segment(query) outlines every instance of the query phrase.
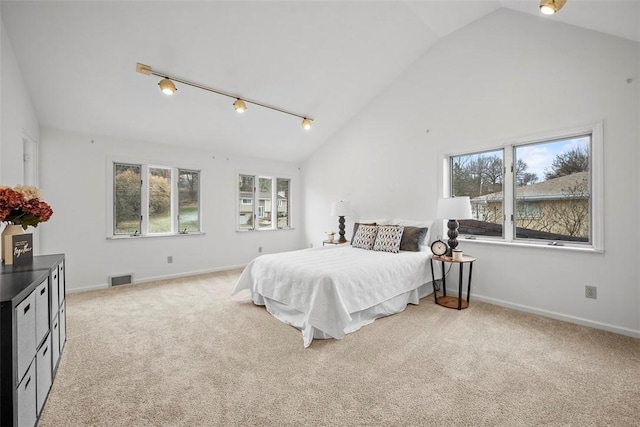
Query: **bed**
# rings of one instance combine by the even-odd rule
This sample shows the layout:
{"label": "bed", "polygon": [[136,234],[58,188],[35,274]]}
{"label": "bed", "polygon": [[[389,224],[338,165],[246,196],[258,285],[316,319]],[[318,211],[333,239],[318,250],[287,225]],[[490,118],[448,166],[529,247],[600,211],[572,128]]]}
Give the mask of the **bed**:
{"label": "bed", "polygon": [[[307,348],[314,339],[340,339],[379,318],[401,312],[410,304],[418,304],[420,299],[432,292],[429,258],[431,254],[427,245],[420,243],[418,250],[399,250],[395,252],[359,247],[356,240],[351,244],[335,245],[260,256],[251,261],[243,271],[232,293],[249,290],[254,304],[265,306],[268,312],[281,321],[302,331],[303,345]],[[354,240],[361,234],[354,226]],[[373,228],[368,224],[360,228]],[[428,237],[421,236],[428,244]],[[379,222],[375,226],[381,230]]]}

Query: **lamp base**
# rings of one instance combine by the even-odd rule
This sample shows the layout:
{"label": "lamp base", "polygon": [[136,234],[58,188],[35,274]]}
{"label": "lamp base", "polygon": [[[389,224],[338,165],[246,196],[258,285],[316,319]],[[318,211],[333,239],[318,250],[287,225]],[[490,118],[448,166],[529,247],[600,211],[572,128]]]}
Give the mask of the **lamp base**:
{"label": "lamp base", "polygon": [[448,243],[449,248],[447,252],[446,256],[452,257],[452,252],[458,245],[457,237],[458,237],[458,228],[459,224],[458,221],[454,219],[450,219],[447,224],[448,230],[447,234],[449,238]]}
{"label": "lamp base", "polygon": [[346,243],[347,241],[345,237],[345,217],[343,216],[339,216],[339,237],[338,242],[341,243]]}

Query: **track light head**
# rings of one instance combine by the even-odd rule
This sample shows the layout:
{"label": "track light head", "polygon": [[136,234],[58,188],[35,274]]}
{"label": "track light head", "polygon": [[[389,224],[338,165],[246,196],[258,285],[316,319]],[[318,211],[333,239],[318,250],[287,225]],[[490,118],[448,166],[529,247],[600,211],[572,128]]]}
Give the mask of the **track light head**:
{"label": "track light head", "polygon": [[308,130],[311,128],[312,124],[312,120],[308,119],[309,118],[304,118],[302,121],[302,125],[303,129]]}
{"label": "track light head", "polygon": [[542,14],[548,15],[552,15],[557,12],[566,4],[566,0],[540,0],[540,10]]}
{"label": "track light head", "polygon": [[177,89],[175,85],[172,81],[167,78],[163,78],[158,84],[162,92],[167,95],[172,95]]}
{"label": "track light head", "polygon": [[242,100],[238,98],[233,104],[233,106],[236,112],[241,113],[245,112],[247,109],[246,103]]}

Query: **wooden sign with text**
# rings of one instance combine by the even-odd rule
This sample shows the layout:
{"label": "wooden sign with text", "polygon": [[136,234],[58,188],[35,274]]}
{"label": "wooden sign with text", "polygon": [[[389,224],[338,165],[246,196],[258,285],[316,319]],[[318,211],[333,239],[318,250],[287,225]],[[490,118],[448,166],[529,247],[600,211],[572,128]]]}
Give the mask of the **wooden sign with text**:
{"label": "wooden sign with text", "polygon": [[12,248],[11,253],[5,260],[5,264],[12,264],[17,266],[24,265],[30,265],[33,261],[33,235],[29,233],[21,234],[11,236],[12,243],[11,248]]}

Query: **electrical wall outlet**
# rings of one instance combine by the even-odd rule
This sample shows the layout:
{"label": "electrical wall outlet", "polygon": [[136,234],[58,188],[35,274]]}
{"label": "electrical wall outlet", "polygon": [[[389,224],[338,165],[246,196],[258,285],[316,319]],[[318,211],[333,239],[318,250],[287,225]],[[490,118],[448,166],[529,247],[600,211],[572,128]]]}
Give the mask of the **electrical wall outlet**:
{"label": "electrical wall outlet", "polygon": [[173,256],[167,256],[167,263],[169,264],[173,263]]}
{"label": "electrical wall outlet", "polygon": [[262,246],[259,246],[258,249],[258,253],[262,253]]}
{"label": "electrical wall outlet", "polygon": [[587,285],[586,287],[585,285],[585,297],[588,298],[597,299],[597,287],[595,286],[591,286]]}

